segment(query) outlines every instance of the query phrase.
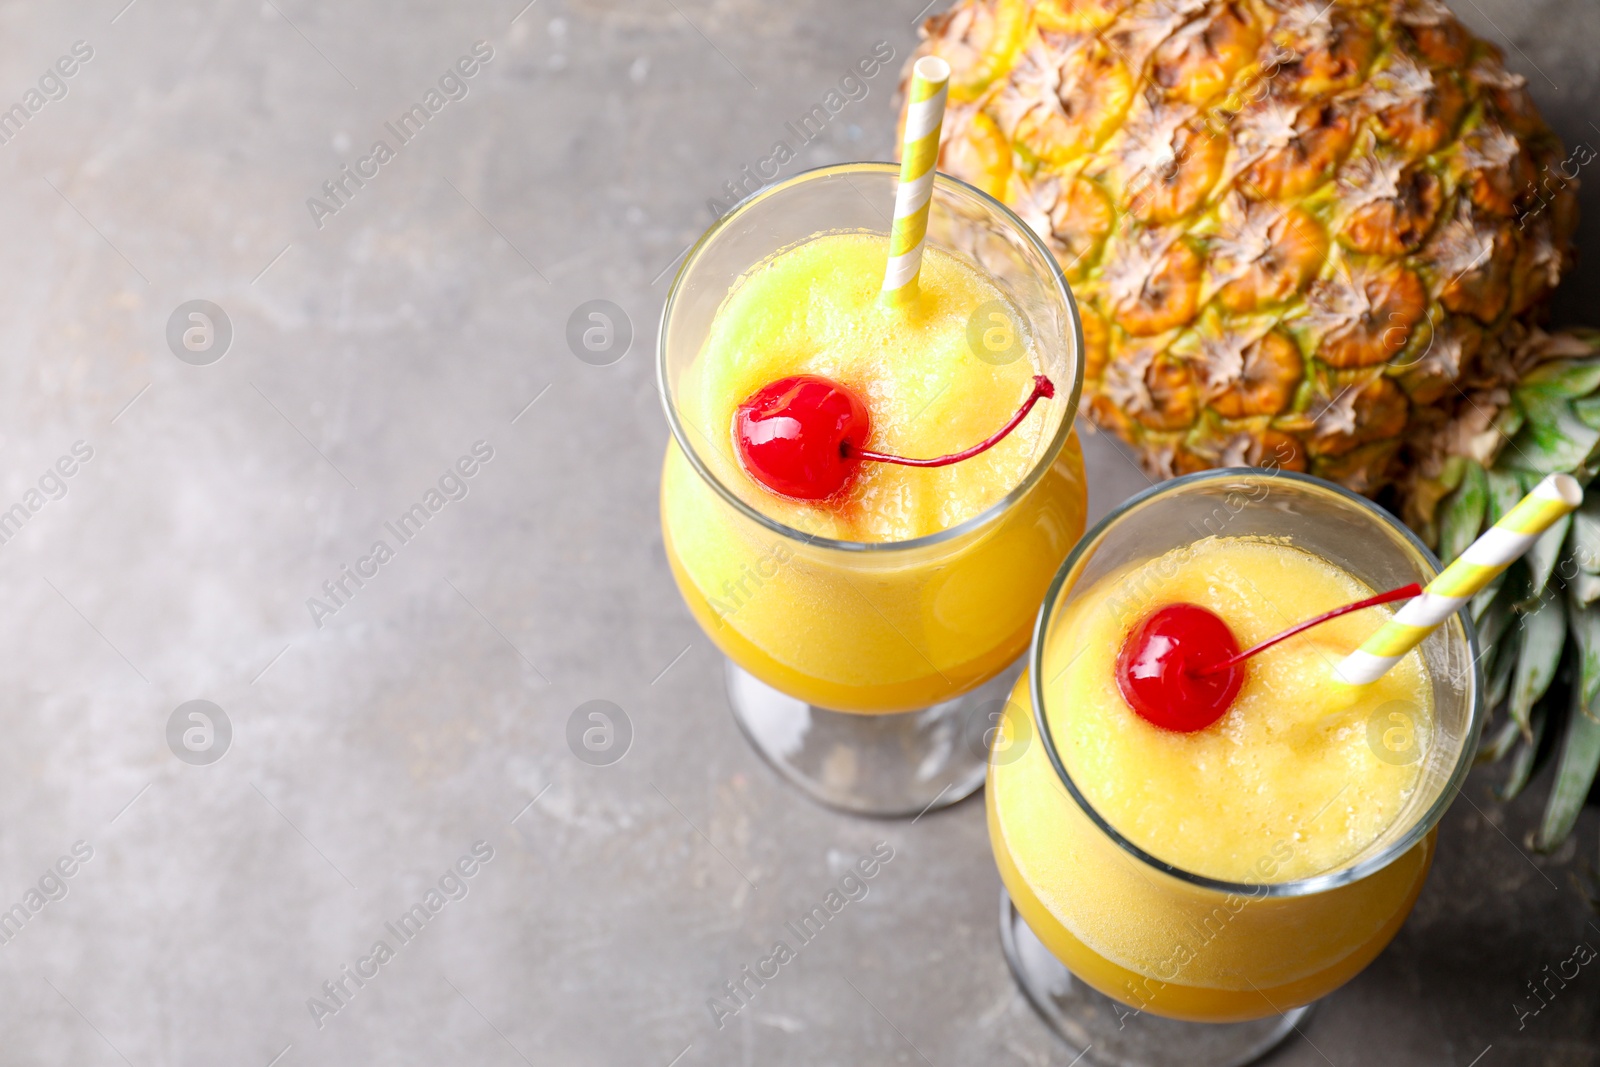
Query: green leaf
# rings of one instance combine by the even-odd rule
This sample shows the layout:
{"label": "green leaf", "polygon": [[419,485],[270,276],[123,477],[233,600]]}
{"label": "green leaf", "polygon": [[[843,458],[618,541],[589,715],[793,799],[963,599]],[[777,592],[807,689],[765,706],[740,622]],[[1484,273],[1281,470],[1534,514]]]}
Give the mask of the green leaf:
{"label": "green leaf", "polygon": [[1494,426],[1506,440],[1512,439],[1519,433],[1525,422],[1525,417],[1519,405],[1514,401],[1505,407],[1495,419]]}
{"label": "green leaf", "polygon": [[[1573,686],[1574,695],[1554,784],[1549,796],[1540,828],[1534,839],[1534,847],[1540,851],[1549,851],[1559,846],[1571,832],[1600,766],[1600,721],[1582,695],[1589,687],[1590,678],[1586,677],[1582,686]],[[1593,681],[1600,688],[1600,676]]]}
{"label": "green leaf", "polygon": [[[1533,610],[1539,604],[1539,598],[1529,596],[1530,576],[1524,559],[1518,559],[1499,576],[1486,586],[1484,592],[1491,588],[1498,588],[1497,595],[1507,596],[1518,610],[1525,613]],[[1471,603],[1476,607],[1477,596]],[[1485,594],[1480,591],[1479,598]]]}
{"label": "green leaf", "polygon": [[1573,515],[1572,538],[1574,558],[1580,568],[1591,573],[1600,573],[1600,493],[1593,496],[1587,496],[1583,504]]}
{"label": "green leaf", "polygon": [[1529,714],[1553,681],[1565,644],[1566,636],[1565,606],[1563,600],[1547,592],[1532,611],[1525,614],[1519,636],[1520,640],[1510,697],[1510,714],[1521,725],[1525,739],[1533,737]]}
{"label": "green leaf", "polygon": [[1439,550],[1442,560],[1447,563],[1453,560],[1475,540],[1482,530],[1488,501],[1487,479],[1484,469],[1474,462],[1466,467],[1461,485],[1448,498],[1443,509]]}
{"label": "green leaf", "polygon": [[1515,618],[1516,614],[1510,596],[1495,598],[1488,608],[1476,622],[1477,633],[1480,649],[1487,653],[1501,643]]}
{"label": "green leaf", "polygon": [[1569,628],[1577,656],[1577,673],[1580,680],[1579,688],[1582,701],[1586,706],[1593,705],[1600,694],[1600,609],[1574,605],[1570,609]]}
{"label": "green leaf", "polygon": [[1520,480],[1514,473],[1498,469],[1487,472],[1487,482],[1489,494],[1489,513],[1486,520],[1490,523],[1496,522],[1511,510],[1525,494]]}
{"label": "green leaf", "polygon": [[1547,706],[1542,702],[1533,711],[1531,717],[1531,735],[1519,745],[1512,759],[1505,782],[1495,791],[1498,798],[1503,801],[1514,800],[1526,786],[1539,762],[1539,753],[1547,719]]}
{"label": "green leaf", "polygon": [[1536,539],[1524,557],[1532,581],[1530,595],[1542,595],[1559,558],[1571,524],[1571,515],[1566,515],[1558,520]]}
{"label": "green leaf", "polygon": [[1459,486],[1467,466],[1473,462],[1460,455],[1451,455],[1445,461],[1437,482],[1443,487],[1440,493],[1441,499]]}
{"label": "green leaf", "polygon": [[[1517,661],[1516,649],[1511,647],[1502,647],[1493,668],[1493,672],[1487,685],[1486,706],[1492,709],[1500,706],[1506,699],[1509,692],[1513,670]],[[1509,724],[1516,729],[1521,725],[1513,721]]]}
{"label": "green leaf", "polygon": [[1506,755],[1520,736],[1519,724],[1509,720],[1502,724],[1492,737],[1482,741],[1474,761],[1476,765],[1497,762]]}
{"label": "green leaf", "polygon": [[[1482,617],[1485,611],[1496,601],[1509,585],[1513,588],[1520,588],[1520,585],[1512,585],[1508,580],[1508,576],[1513,570],[1522,571],[1520,561],[1490,581],[1488,585],[1470,600],[1470,613],[1475,622]],[[1505,598],[1508,603],[1513,603],[1519,598],[1508,593]]]}
{"label": "green leaf", "polygon": [[1557,360],[1545,363],[1528,373],[1515,388],[1519,400],[1531,392],[1569,399],[1588,396],[1600,388],[1600,360],[1582,359],[1578,360]]}
{"label": "green leaf", "polygon": [[1588,605],[1600,598],[1600,576],[1583,570],[1578,569],[1572,579],[1566,583],[1570,595],[1583,605]]}
{"label": "green leaf", "polygon": [[1541,474],[1567,471],[1582,465],[1600,440],[1600,433],[1576,417],[1566,400],[1551,401],[1535,394],[1536,399],[1519,397],[1526,409],[1527,421],[1502,456],[1510,468]]}
{"label": "green leaf", "polygon": [[1554,423],[1564,414],[1570,414],[1573,396],[1558,389],[1540,389],[1529,385],[1515,389],[1515,404],[1525,419],[1523,430],[1518,436],[1526,436],[1529,431],[1537,430],[1540,425]]}
{"label": "green leaf", "polygon": [[1600,396],[1590,396],[1572,403],[1572,408],[1575,414],[1587,425],[1600,429]]}

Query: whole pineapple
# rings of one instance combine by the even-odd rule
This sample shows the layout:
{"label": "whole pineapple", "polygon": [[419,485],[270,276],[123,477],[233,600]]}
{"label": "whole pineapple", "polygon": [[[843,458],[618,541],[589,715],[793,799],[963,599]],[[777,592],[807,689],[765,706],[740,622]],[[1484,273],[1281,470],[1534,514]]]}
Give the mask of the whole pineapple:
{"label": "whole pineapple", "polygon": [[1511,379],[1503,332],[1537,311],[1567,265],[1576,204],[1564,151],[1494,47],[1472,37],[1436,0],[964,0],[925,23],[922,51],[942,55],[954,68],[940,168],[1006,201],[1054,248],[1080,301],[1087,345],[1085,393],[1088,416],[1131,444],[1149,471],[1159,477],[1220,465],[1269,464],[1314,473],[1370,494],[1421,460],[1435,477],[1464,417],[1481,429],[1498,414],[1494,391]]}
{"label": "whole pineapple", "polygon": [[[1150,474],[1163,477],[1215,466],[1254,465],[1308,471],[1389,502],[1448,562],[1547,472],[1570,471],[1589,484],[1600,465],[1600,332],[1543,333],[1536,321],[1570,261],[1577,170],[1596,154],[1584,145],[1568,157],[1494,47],[1471,36],[1439,0],[960,0],[925,23],[920,54],[940,54],[954,68],[939,167],[1005,201],[1051,246],[1072,284],[1085,323],[1085,412],[1131,445]],[[1506,716],[1484,734],[1483,758],[1513,757],[1501,795],[1515,796],[1542,762],[1560,755],[1542,823],[1529,844],[1548,851],[1568,836],[1600,768],[1600,493],[1474,601],[1489,706]]]}

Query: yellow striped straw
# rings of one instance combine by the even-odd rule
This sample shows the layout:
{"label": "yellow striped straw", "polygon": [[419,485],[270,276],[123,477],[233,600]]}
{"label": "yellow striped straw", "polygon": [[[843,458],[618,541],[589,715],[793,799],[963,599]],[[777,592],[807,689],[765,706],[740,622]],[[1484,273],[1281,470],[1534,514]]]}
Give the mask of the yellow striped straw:
{"label": "yellow striped straw", "polygon": [[1575,479],[1563,473],[1548,476],[1428,584],[1422,595],[1408,602],[1371,637],[1337,666],[1336,675],[1343,681],[1357,686],[1375,681],[1531,547],[1539,535],[1582,504],[1583,490]]}
{"label": "yellow striped straw", "polygon": [[902,150],[902,163],[882,297],[890,303],[906,303],[918,295],[918,276],[924,249],[942,125],[946,108],[951,67],[945,60],[927,55],[914,65]]}

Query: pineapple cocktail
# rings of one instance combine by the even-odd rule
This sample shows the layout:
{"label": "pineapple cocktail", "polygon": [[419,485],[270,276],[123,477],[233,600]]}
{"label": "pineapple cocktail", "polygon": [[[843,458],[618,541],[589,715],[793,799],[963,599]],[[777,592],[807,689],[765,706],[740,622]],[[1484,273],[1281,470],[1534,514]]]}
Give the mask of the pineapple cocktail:
{"label": "pineapple cocktail", "polygon": [[[874,449],[909,456],[939,456],[958,451],[1002,427],[1034,390],[1031,338],[1021,340],[1025,357],[999,366],[975,359],[967,344],[966,325],[978,307],[1003,304],[1003,293],[974,266],[943,250],[932,250],[923,264],[921,300],[905,315],[879,303],[887,237],[858,233],[817,236],[762,263],[741,279],[714,320],[704,349],[679,380],[676,396],[685,423],[710,428],[700,456],[723,482],[744,485],[767,517],[809,537],[865,543],[909,542],[954,528],[992,507],[1020,484],[1037,463],[1060,419],[1026,418],[996,446],[963,462],[932,468],[872,462],[825,500],[800,499],[758,490],[742,463],[730,428],[743,401],[767,384],[803,375],[842,383],[866,404]],[[905,711],[939,703],[994,675],[1025,649],[1034,608],[1067,545],[1051,538],[1081,525],[1083,486],[1076,440],[1071,438],[1023,508],[973,552],[933,552],[921,566],[868,576],[855,567],[832,571],[796,564],[797,548],[771,550],[771,572],[758,589],[735,584],[748,552],[746,534],[674,446],[667,454],[662,502],[668,558],[695,616],[728,655],[772,686],[825,708],[858,712]]]}
{"label": "pineapple cocktail", "polygon": [[[1428,581],[1435,571],[1427,552],[1377,507],[1322,482],[1284,473],[1225,471],[1180,478],[1134,500],[1085,538],[1063,569],[1041,615],[1028,674],[1016,688],[991,765],[987,799],[992,845],[1010,900],[1028,930],[1075,977],[1116,1002],[1105,1014],[1124,1023],[1104,1042],[1129,1041],[1129,1020],[1147,1015],[1218,1024],[1281,1016],[1330,992],[1362,970],[1398,931],[1422,887],[1433,854],[1433,827],[1466,771],[1478,727],[1478,695],[1468,636],[1457,616],[1370,685],[1338,681],[1334,669],[1391,614],[1384,604],[1353,610],[1261,651],[1225,671],[1188,670],[1183,684],[1202,688],[1183,696],[1206,713],[1186,718],[1140,691],[1139,659],[1162,642],[1188,641],[1191,608],[1219,621],[1238,643],[1208,656],[1219,664],[1297,623],[1398,585]],[[1038,966],[1012,957],[1018,976],[1047,1017],[1068,1010],[1038,992]],[[1259,1041],[1272,1030],[1258,1027],[1240,1040]]]}
{"label": "pineapple cocktail", "polygon": [[[872,163],[812,172],[759,195],[715,226],[689,256],[667,306],[660,377],[673,432],[663,470],[661,509],[667,559],[694,617],[737,668],[730,678],[736,715],[771,759],[743,694],[756,684],[799,703],[800,735],[833,712],[884,718],[885,740],[904,764],[912,726],[890,726],[897,714],[946,705],[998,675],[1026,649],[1032,618],[1058,563],[1084,526],[1084,471],[1071,421],[1081,372],[1071,295],[1038,238],[985,195],[940,177],[934,184],[927,245],[916,298],[891,307],[881,298],[889,244],[882,205],[892,199],[895,169]],[[945,803],[982,782],[982,750],[969,753],[968,737],[927,735],[961,765],[960,782],[941,771],[904,795],[862,799],[864,768],[873,761],[859,750],[827,757],[832,783],[801,782],[832,804],[913,813],[942,788]]]}

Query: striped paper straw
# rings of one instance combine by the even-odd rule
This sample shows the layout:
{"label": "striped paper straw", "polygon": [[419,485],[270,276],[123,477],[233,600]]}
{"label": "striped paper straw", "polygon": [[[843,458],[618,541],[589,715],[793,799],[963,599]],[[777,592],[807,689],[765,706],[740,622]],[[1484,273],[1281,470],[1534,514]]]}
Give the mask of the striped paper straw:
{"label": "striped paper straw", "polygon": [[926,56],[914,65],[902,150],[902,166],[898,188],[883,295],[890,303],[905,303],[915,298],[918,292],[918,277],[924,248],[942,124],[948,98],[949,64],[939,57]]}
{"label": "striped paper straw", "polygon": [[1345,682],[1356,685],[1374,682],[1531,547],[1539,535],[1581,504],[1584,492],[1575,479],[1562,473],[1548,476],[1428,584],[1421,596],[1408,602],[1371,637],[1337,666],[1335,675]]}

